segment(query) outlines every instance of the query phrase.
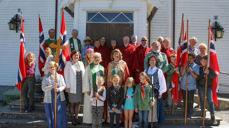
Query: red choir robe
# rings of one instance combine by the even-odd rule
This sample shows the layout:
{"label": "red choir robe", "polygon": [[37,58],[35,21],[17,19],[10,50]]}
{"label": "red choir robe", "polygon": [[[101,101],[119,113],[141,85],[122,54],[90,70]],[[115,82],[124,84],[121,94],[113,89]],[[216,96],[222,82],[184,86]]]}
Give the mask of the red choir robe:
{"label": "red choir robe", "polygon": [[123,58],[123,59],[127,64],[131,77],[132,75],[132,68],[134,55],[135,47],[133,45],[129,44],[128,45],[126,48],[124,45],[121,45],[119,48],[122,54]]}
{"label": "red choir robe", "polygon": [[100,63],[106,70],[107,68],[107,66],[110,61],[111,61],[110,58],[109,53],[110,53],[109,49],[110,49],[105,43],[104,46],[101,46],[100,44],[100,52],[102,56],[102,62]]}
{"label": "red choir robe", "polygon": [[[140,80],[139,79],[139,74],[144,71],[144,59],[147,53],[151,52],[151,50],[148,46],[144,47],[142,45],[138,45],[140,46],[136,47],[135,51],[134,62],[132,68],[133,66],[134,72],[135,72],[134,77],[136,84],[139,84]],[[138,70],[140,71],[137,71]]]}
{"label": "red choir robe", "polygon": [[176,54],[175,50],[169,46],[167,49],[163,48],[162,47],[161,52],[165,53],[167,56],[168,63],[172,63],[171,62],[170,58],[172,54]]}

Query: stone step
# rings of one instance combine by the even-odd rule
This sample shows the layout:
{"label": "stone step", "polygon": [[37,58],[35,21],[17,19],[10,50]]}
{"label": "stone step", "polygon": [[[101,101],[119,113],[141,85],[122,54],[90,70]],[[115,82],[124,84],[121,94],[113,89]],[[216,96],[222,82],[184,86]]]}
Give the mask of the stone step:
{"label": "stone step", "polygon": [[[42,120],[30,119],[9,119],[0,117],[0,127],[3,128],[46,128],[48,127],[47,122],[46,120]],[[68,121],[68,128],[91,128],[91,126],[89,125],[82,124],[75,126],[71,125],[70,121],[69,123]],[[105,128],[109,128],[108,124],[107,126],[102,126]]]}
{"label": "stone step", "polygon": [[[9,111],[7,112],[0,112],[0,116],[1,118],[16,119],[27,119],[46,120],[46,115],[44,111],[36,111],[25,113],[26,112],[13,111]],[[79,113],[79,121],[82,121],[83,115],[82,113]],[[71,117],[68,112],[67,115],[68,120],[71,120]]]}
{"label": "stone step", "polygon": [[[15,101],[8,103],[10,109],[13,110],[18,110],[19,112],[20,106],[20,100],[15,100]],[[35,101],[34,106],[35,111],[40,111],[44,112],[44,104],[43,104],[40,102],[36,102]],[[80,109],[79,113],[83,113],[83,105],[80,105]],[[67,109],[67,112],[70,111],[69,108],[70,107],[65,108]]]}
{"label": "stone step", "polygon": [[[1,115],[0,120],[0,127],[15,128],[47,128],[47,123],[46,119],[42,119],[24,118],[7,118]],[[180,117],[176,117],[172,116],[174,117],[167,117],[166,120],[166,124],[164,125],[162,125],[162,127],[166,127],[170,126],[175,125],[185,126],[184,123],[184,119]],[[200,126],[202,125],[202,119],[200,118],[194,117],[191,119],[187,119],[187,123],[186,126]],[[211,120],[208,118],[206,118],[205,122],[205,126],[211,126]],[[88,128],[92,126],[82,124],[81,125],[77,125],[77,127],[78,128]],[[76,126],[72,126],[70,122],[69,121],[69,126],[68,128],[76,127]],[[221,119],[219,119],[217,117],[218,126],[220,123]],[[107,125],[103,126],[104,128],[108,128],[109,126]]]}
{"label": "stone step", "polygon": [[[167,116],[165,117],[166,119],[166,124],[175,124],[179,125],[177,124],[181,125],[184,124],[184,116]],[[202,118],[198,116],[192,116],[191,120],[190,118],[187,118],[186,124],[189,125],[197,125],[201,126],[202,124]],[[205,124],[206,126],[210,126],[212,125],[210,117],[210,114],[207,114],[205,120]],[[218,117],[216,117],[217,125],[217,126],[220,125],[220,121],[222,121],[222,119]]]}

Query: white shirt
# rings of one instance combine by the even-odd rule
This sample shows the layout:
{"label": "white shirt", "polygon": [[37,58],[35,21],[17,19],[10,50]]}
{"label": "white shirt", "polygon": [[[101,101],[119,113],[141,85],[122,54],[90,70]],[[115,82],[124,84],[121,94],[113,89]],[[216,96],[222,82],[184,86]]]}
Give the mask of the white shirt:
{"label": "white shirt", "polygon": [[[102,96],[100,94],[99,97],[100,100],[97,100],[97,106],[104,106],[104,102],[106,98],[106,90],[104,86],[104,90]],[[92,103],[92,106],[96,106],[96,101],[93,101],[93,88],[90,95],[90,100],[92,101],[91,105]],[[98,92],[103,88],[98,88],[97,91]],[[101,100],[102,100],[102,101],[101,102]]]}
{"label": "white shirt", "polygon": [[159,91],[159,95],[162,95],[165,91],[166,93],[167,88],[165,78],[163,73],[161,69],[159,69],[155,66],[154,68],[149,67],[148,71],[147,73],[145,68],[145,71],[143,72],[145,72],[148,74],[154,74],[156,70],[157,69],[158,69],[158,73],[159,85],[160,86]]}
{"label": "white shirt", "polygon": [[77,39],[73,38],[73,42],[75,47],[75,50],[79,50],[78,45]]}

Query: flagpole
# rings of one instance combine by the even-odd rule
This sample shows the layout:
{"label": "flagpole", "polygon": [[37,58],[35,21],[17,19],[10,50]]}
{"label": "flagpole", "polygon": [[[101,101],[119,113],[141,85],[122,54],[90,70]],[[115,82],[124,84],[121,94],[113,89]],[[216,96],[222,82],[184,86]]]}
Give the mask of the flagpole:
{"label": "flagpole", "polygon": [[[181,39],[183,39],[183,29],[184,31],[183,26],[184,13],[182,13],[181,24],[180,36],[179,43],[179,49],[181,45]],[[172,108],[171,115],[174,115],[174,99],[172,102]],[[179,82],[178,83],[179,85]]]}
{"label": "flagpole", "polygon": [[[54,90],[55,94],[55,128],[57,128],[57,124],[56,126],[57,122],[57,114],[56,116],[57,112],[57,94],[56,89]],[[55,71],[55,83],[57,86],[57,71]],[[57,68],[57,67],[56,66],[56,68]]]}
{"label": "flagpole", "polygon": [[20,112],[22,112],[22,84],[20,82],[19,86],[20,84]]}
{"label": "flagpole", "polygon": [[58,20],[57,22],[58,18],[58,0],[56,0],[55,5],[55,40],[57,40],[57,24]]}
{"label": "flagpole", "polygon": [[[204,105],[203,116],[202,127],[205,127],[205,119],[206,113],[205,115],[206,102],[207,90],[207,86],[208,76],[207,78],[208,74],[205,74],[205,86],[204,101]],[[207,54],[208,52],[207,57],[208,55],[207,64],[207,68],[206,66],[207,70],[209,66],[209,54],[210,42],[210,38],[209,40],[210,36],[210,20],[209,20],[208,35],[208,47],[207,51],[208,49]]]}
{"label": "flagpole", "polygon": [[[187,104],[188,90],[188,70],[186,73],[186,96],[185,100],[186,98],[185,103],[185,118],[184,123],[186,126],[187,118]],[[188,60],[189,46],[188,41],[189,43],[188,30],[189,32],[188,27],[188,22],[189,22],[187,19],[187,62]]]}

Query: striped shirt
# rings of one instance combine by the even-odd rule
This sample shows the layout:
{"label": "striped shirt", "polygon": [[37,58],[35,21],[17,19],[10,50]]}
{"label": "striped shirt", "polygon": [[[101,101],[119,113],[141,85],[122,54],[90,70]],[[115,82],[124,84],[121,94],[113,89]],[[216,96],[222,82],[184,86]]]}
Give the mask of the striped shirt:
{"label": "striped shirt", "polygon": [[26,64],[26,77],[34,77],[35,73],[35,71],[36,65],[34,61],[31,65],[30,67],[29,64]]}

